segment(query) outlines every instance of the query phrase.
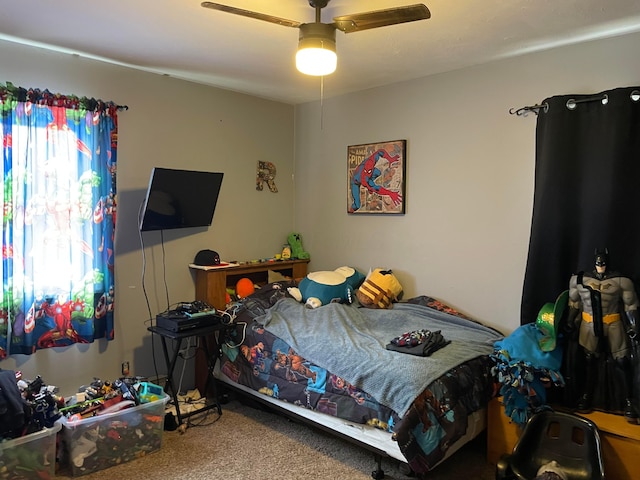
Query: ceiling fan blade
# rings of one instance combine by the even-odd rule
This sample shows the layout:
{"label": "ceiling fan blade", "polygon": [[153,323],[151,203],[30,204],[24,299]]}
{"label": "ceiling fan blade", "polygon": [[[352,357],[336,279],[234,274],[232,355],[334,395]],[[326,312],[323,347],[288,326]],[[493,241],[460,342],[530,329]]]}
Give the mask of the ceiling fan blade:
{"label": "ceiling fan blade", "polygon": [[423,4],[412,5],[399,7],[336,17],[333,19],[335,27],[345,33],[348,33],[397,24],[427,19],[431,17],[429,9]]}
{"label": "ceiling fan blade", "polygon": [[225,12],[273,23],[284,26],[298,28],[301,26],[301,22],[294,21],[274,16],[251,11],[229,6],[211,2],[201,2],[202,7]]}

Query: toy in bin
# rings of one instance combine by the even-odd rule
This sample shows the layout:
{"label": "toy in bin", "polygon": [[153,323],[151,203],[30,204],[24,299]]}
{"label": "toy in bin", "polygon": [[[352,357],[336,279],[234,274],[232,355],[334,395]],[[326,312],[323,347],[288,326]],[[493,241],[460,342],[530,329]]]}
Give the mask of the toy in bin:
{"label": "toy in bin", "polygon": [[138,391],[138,395],[141,403],[147,403],[156,401],[164,398],[165,394],[163,388],[155,384],[148,382],[140,382]]}
{"label": "toy in bin", "polygon": [[[137,459],[161,448],[164,428],[164,412],[169,396],[165,395],[157,401],[151,401],[117,411],[96,414],[95,416],[79,419],[63,417],[62,422],[61,463],[70,469],[71,475],[75,477],[91,473]],[[131,403],[130,399],[119,403]]]}
{"label": "toy in bin", "polygon": [[12,439],[4,439],[0,444],[0,478],[4,480],[39,480],[52,478],[55,474],[56,456],[56,437],[61,428],[61,423],[54,423],[53,428],[45,428],[37,432]]}

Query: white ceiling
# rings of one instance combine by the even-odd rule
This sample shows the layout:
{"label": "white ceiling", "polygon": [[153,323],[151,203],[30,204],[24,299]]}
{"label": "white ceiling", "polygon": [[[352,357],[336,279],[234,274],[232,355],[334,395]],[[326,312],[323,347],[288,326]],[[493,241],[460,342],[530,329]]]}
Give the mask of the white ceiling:
{"label": "white ceiling", "polygon": [[[2,0],[0,11],[0,38],[100,59],[123,65],[294,104],[317,100],[320,94],[320,79],[298,73],[293,63],[299,34],[296,29],[200,7],[201,0]],[[324,98],[466,67],[528,52],[605,37],[640,31],[640,0],[436,0],[425,0],[432,19],[347,34],[337,31],[338,70],[324,79]],[[219,0],[224,4],[302,22],[314,22],[315,13],[306,0]],[[333,0],[322,11],[322,22],[329,23],[336,16],[413,4],[419,0]]]}

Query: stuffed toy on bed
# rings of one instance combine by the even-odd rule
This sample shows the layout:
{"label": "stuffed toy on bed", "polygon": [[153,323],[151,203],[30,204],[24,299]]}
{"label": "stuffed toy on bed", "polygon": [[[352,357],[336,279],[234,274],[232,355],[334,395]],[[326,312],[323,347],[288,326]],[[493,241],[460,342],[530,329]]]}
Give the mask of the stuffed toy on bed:
{"label": "stuffed toy on bed", "polygon": [[343,266],[336,269],[335,272],[339,273],[345,276],[348,282],[354,290],[358,289],[366,277],[363,274],[352,267],[347,266]]}
{"label": "stuffed toy on bed", "polygon": [[[353,283],[358,281],[359,272],[349,267],[342,267],[334,271],[323,271],[311,272],[304,278],[300,282],[297,288],[289,288],[288,290],[291,295],[299,301],[304,303],[307,308],[317,308],[323,305],[336,302],[349,304],[353,302],[354,294],[354,290]],[[348,274],[349,278],[345,275]]]}
{"label": "stuffed toy on bed", "polygon": [[401,296],[403,290],[401,285],[391,270],[385,270],[378,268],[370,272],[356,293],[357,298],[363,307],[384,309],[392,308],[392,303],[398,300]]}

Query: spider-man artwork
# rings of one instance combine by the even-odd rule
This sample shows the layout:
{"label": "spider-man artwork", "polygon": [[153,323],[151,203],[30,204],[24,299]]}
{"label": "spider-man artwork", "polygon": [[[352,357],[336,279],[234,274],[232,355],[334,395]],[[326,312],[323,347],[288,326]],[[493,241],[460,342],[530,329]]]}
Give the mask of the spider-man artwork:
{"label": "spider-man artwork", "polygon": [[348,203],[348,213],[404,213],[403,191],[404,187],[404,164],[405,140],[384,143],[352,146],[348,147],[349,186]]}

